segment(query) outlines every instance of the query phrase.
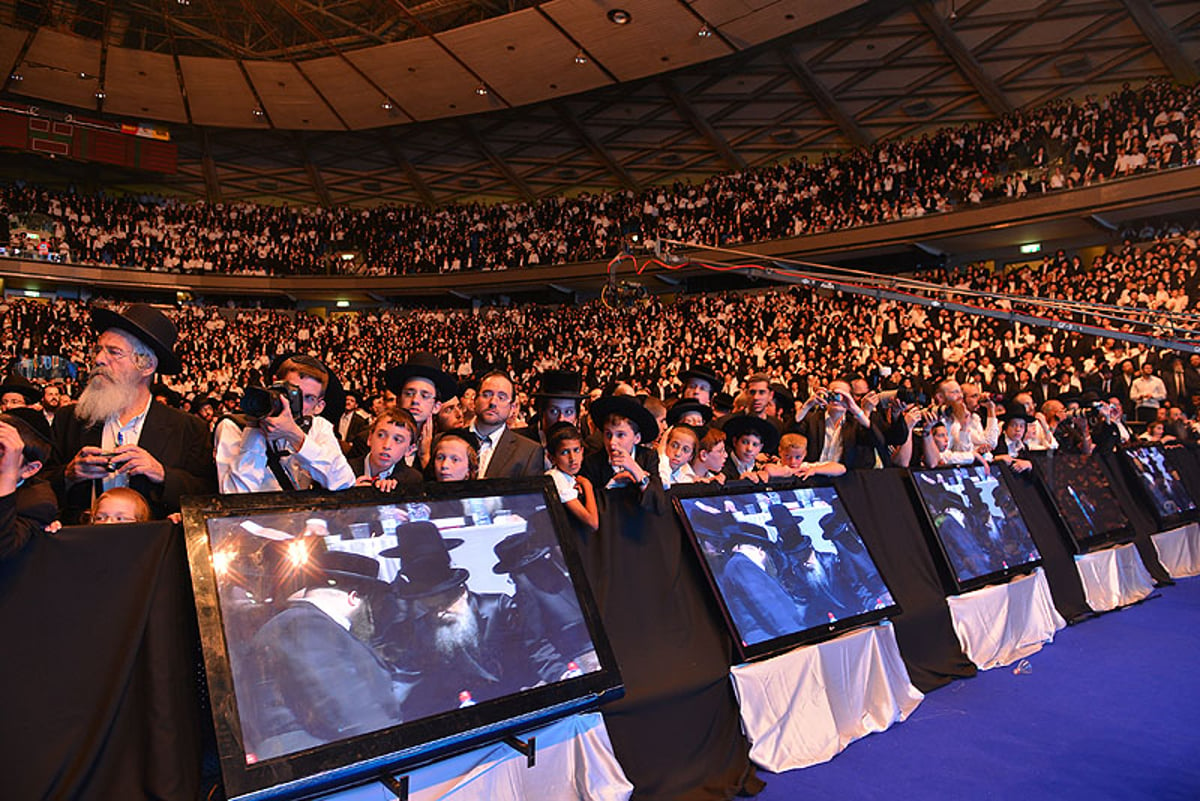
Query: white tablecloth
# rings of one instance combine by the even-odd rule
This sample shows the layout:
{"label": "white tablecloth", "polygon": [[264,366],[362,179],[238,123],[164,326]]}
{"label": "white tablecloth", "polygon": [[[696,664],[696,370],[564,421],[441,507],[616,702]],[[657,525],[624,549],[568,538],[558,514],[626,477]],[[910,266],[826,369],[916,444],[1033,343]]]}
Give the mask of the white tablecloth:
{"label": "white tablecloth", "polygon": [[1158,553],[1159,560],[1172,578],[1182,578],[1200,574],[1200,524],[1190,523],[1175,529],[1153,535],[1152,540]]}
{"label": "white tablecloth", "polygon": [[846,633],[833,640],[808,646],[759,662],[734,666],[731,671],[744,731],[751,744],[750,759],[767,770],[778,772],[828,761],[853,741],[906,719],[924,697],[911,683],[898,650],[893,626],[886,623]]}
{"label": "white tablecloth", "polygon": [[[502,742],[487,746],[408,772],[410,797],[414,801],[614,801],[627,801],[634,789],[616,760],[601,713],[591,712],[568,717],[521,736],[522,741],[536,736],[536,761],[532,768],[528,767],[526,757]],[[327,801],[395,801],[395,795],[377,782],[322,796]]]}
{"label": "white tablecloth", "polygon": [[1095,552],[1076,556],[1075,561],[1085,592],[1087,603],[1094,611],[1103,612],[1134,603],[1147,597],[1154,590],[1154,583],[1134,545],[1126,544]]}
{"label": "white tablecloth", "polygon": [[1045,643],[1052,642],[1056,632],[1067,624],[1054,607],[1044,572],[1039,566],[1031,575],[1016,578],[1005,584],[991,585],[947,599],[955,631],[965,654],[979,669],[986,669],[1007,665],[1040,650]]}

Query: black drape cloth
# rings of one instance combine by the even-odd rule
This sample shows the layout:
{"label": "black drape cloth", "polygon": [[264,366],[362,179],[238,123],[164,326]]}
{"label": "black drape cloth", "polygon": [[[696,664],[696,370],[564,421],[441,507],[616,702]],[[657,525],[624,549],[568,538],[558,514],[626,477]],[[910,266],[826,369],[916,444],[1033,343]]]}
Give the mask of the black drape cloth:
{"label": "black drape cloth", "polygon": [[954,630],[945,594],[906,483],[906,471],[899,469],[851,471],[835,482],[845,504],[873,558],[902,610],[894,621],[898,645],[913,684],[925,693],[945,684],[954,678],[974,676],[976,668],[963,653]]}
{"label": "black drape cloth", "polygon": [[68,528],[53,536],[40,534],[17,556],[0,563],[0,628],[4,643],[0,672],[0,797],[15,799],[74,799],[80,801],[195,800],[199,783],[200,724],[194,667],[196,624],[182,534],[167,522]]}
{"label": "black drape cloth", "polygon": [[1109,453],[1100,457],[1110,481],[1113,492],[1134,529],[1134,544],[1148,571],[1156,582],[1171,582],[1170,576],[1159,560],[1151,536],[1159,531],[1157,519],[1147,506],[1143,496],[1132,484],[1125,466],[1121,462],[1125,457],[1119,453]]}
{"label": "black drape cloth", "polygon": [[635,788],[633,797],[636,801],[729,799],[740,793],[754,793],[763,787],[749,760],[749,746],[743,734],[729,672],[732,661],[732,646],[697,560],[657,480],[643,494],[634,486],[605,491],[603,479],[596,484],[601,513],[601,530],[583,536],[579,550],[625,685],[625,697],[601,708],[617,758]]}
{"label": "black drape cloth", "polygon": [[1066,539],[1067,534],[1057,512],[1040,486],[1041,480],[1032,469],[1018,474],[1005,465],[994,465],[991,469],[1001,471],[1042,558],[1043,567],[1056,609],[1065,620],[1073,622],[1092,613],[1074,560],[1075,552]]}
{"label": "black drape cloth", "polygon": [[1200,447],[1193,445],[1175,445],[1170,447],[1171,457],[1174,463],[1178,466],[1181,480],[1195,502],[1200,506]]}

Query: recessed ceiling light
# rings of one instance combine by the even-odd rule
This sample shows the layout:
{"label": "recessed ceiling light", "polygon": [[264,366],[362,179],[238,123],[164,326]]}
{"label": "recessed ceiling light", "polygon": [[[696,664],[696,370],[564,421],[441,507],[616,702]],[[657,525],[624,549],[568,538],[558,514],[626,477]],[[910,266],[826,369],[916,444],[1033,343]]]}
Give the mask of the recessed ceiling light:
{"label": "recessed ceiling light", "polygon": [[475,93],[480,96],[486,96],[489,92],[488,87],[484,84],[481,83],[475,90]]}
{"label": "recessed ceiling light", "polygon": [[588,60],[587,56],[581,48],[575,56],[574,59],[575,64],[580,65],[588,64]]}
{"label": "recessed ceiling light", "polygon": [[629,24],[632,20],[632,15],[626,10],[617,8],[609,10],[606,16],[613,24],[622,25]]}
{"label": "recessed ceiling light", "polygon": [[712,36],[713,32],[711,28],[705,23],[697,32],[697,36],[701,38],[708,38]]}

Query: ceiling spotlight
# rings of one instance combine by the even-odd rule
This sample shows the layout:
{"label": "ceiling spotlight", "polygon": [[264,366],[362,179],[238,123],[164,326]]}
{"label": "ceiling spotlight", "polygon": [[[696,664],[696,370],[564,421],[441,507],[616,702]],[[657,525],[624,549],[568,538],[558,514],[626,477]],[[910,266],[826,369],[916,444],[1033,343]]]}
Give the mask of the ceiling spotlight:
{"label": "ceiling spotlight", "polygon": [[82,79],[86,79],[89,77],[87,73],[82,71],[78,73],[78,78],[82,80]]}
{"label": "ceiling spotlight", "polygon": [[588,57],[581,48],[574,57],[575,64],[579,65],[583,65],[588,63]]}
{"label": "ceiling spotlight", "polygon": [[610,22],[617,25],[624,25],[630,23],[632,20],[632,16],[628,11],[619,8],[615,9],[611,9],[606,15]]}
{"label": "ceiling spotlight", "polygon": [[14,72],[10,74],[9,78],[11,82],[18,82],[23,81],[23,75]]}
{"label": "ceiling spotlight", "polygon": [[488,87],[482,83],[475,88],[475,93],[480,96],[486,96],[489,92]]}
{"label": "ceiling spotlight", "polygon": [[105,99],[106,94],[103,90],[99,90],[95,92],[96,99],[101,100]]}
{"label": "ceiling spotlight", "polygon": [[381,103],[381,108],[386,111],[390,111],[394,109],[394,104],[390,100],[386,99]]}
{"label": "ceiling spotlight", "polygon": [[190,0],[177,0],[177,4],[182,6],[186,6],[190,5]]}
{"label": "ceiling spotlight", "polygon": [[257,118],[261,118],[265,116],[264,111],[259,107],[254,107],[252,114]]}
{"label": "ceiling spotlight", "polygon": [[697,32],[697,36],[701,38],[708,38],[712,36],[713,32],[711,28],[705,23]]}

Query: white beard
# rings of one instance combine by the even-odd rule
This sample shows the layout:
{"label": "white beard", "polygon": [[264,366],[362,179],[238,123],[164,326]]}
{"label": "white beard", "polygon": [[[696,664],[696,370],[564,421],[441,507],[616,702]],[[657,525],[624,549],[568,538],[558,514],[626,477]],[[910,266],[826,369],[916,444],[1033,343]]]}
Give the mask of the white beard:
{"label": "white beard", "polygon": [[468,609],[465,614],[449,616],[438,621],[434,633],[434,644],[438,653],[445,657],[454,657],[463,650],[474,651],[478,646],[478,623],[472,611]]}
{"label": "white beard", "polygon": [[81,395],[75,407],[78,417],[89,425],[99,424],[116,417],[131,407],[137,400],[139,385],[133,384],[119,383],[106,372],[100,372],[101,368],[97,368]]}

